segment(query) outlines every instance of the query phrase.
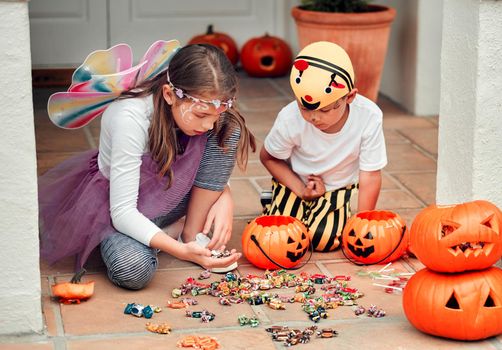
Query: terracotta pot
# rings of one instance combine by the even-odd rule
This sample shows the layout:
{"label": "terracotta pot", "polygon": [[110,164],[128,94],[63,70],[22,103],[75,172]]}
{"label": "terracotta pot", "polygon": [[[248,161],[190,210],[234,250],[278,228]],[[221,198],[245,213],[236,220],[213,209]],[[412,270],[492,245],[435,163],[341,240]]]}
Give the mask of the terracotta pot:
{"label": "terracotta pot", "polygon": [[355,73],[356,81],[355,85],[361,94],[376,102],[390,34],[390,26],[396,14],[395,9],[383,6],[369,5],[372,11],[361,13],[333,13],[303,10],[298,7],[292,8],[292,15],[296,22],[300,49],[313,42],[320,41],[328,41],[336,43],[345,49],[351,58]]}

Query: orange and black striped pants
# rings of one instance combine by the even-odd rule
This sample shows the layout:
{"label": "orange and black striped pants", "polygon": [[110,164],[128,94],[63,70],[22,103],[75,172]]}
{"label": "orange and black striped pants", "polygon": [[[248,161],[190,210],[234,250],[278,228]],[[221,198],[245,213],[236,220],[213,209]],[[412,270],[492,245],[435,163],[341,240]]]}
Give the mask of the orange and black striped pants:
{"label": "orange and black striped pants", "polygon": [[272,194],[271,203],[266,205],[263,212],[264,215],[283,215],[295,217],[300,220],[308,227],[311,237],[314,250],[326,252],[337,249],[340,245],[342,232],[347,220],[351,216],[350,205],[350,200],[358,186],[355,184],[332,191],[327,192],[322,196],[316,199],[309,201],[302,200],[287,187],[272,179]]}

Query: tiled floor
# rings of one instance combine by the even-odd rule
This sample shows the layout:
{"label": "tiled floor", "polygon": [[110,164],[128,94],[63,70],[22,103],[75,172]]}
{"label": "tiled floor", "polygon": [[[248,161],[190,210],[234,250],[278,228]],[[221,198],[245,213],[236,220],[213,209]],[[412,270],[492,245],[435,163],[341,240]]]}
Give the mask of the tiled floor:
{"label": "tiled floor", "polygon": [[[200,305],[216,313],[216,320],[206,325],[195,319],[185,318],[180,311],[164,308],[163,312],[154,316],[153,322],[169,322],[174,329],[170,335],[156,335],[145,330],[145,319],[122,314],[125,304],[132,302],[165,306],[173,288],[178,286],[189,276],[196,277],[201,270],[191,263],[179,261],[162,253],[159,270],[151,284],[145,290],[133,292],[116,287],[109,282],[97,255],[92,258],[85,280],[94,280],[96,284],[95,294],[90,300],[79,305],[62,305],[50,298],[49,285],[59,281],[69,280],[71,273],[71,260],[49,267],[42,263],[43,309],[46,326],[44,333],[38,336],[7,338],[1,340],[0,349],[175,349],[177,340],[188,334],[209,335],[218,338],[223,349],[283,349],[282,343],[274,343],[264,329],[271,325],[307,326],[312,325],[298,304],[288,304],[286,311],[275,311],[265,306],[236,305],[221,307],[213,297],[199,297]],[[353,278],[351,284],[365,293],[359,304],[367,306],[373,303],[387,310],[387,317],[380,319],[355,316],[349,306],[331,310],[329,319],[320,321],[319,327],[332,327],[339,331],[339,337],[331,339],[314,339],[307,345],[298,345],[298,349],[502,349],[501,337],[479,342],[456,342],[426,335],[413,328],[407,321],[402,308],[400,294],[387,294],[379,287],[374,286],[369,278],[356,275],[359,270],[375,270],[379,267],[360,268],[346,261],[340,252],[325,254],[315,252],[310,262],[301,270],[331,275],[350,274]],[[384,126],[388,150],[389,164],[384,171],[382,191],[377,208],[395,210],[410,223],[422,207],[434,202],[437,147],[437,118],[420,118],[409,115],[387,99],[381,98],[378,103],[384,112]],[[39,175],[61,161],[79,152],[96,146],[99,133],[99,120],[93,122],[89,127],[75,131],[61,130],[52,125],[45,113],[47,97],[56,90],[35,90],[35,113],[38,169]],[[287,79],[252,79],[242,76],[239,105],[261,145],[278,112],[292,97]],[[268,187],[270,178],[255,154],[251,156],[247,173],[236,169],[231,177],[231,187],[235,202],[235,216],[233,237],[229,246],[240,249],[240,236],[247,221],[260,213],[259,191]],[[392,264],[396,271],[410,272],[423,267],[416,259],[404,259]],[[236,317],[242,314],[255,315],[262,321],[259,328],[240,327]],[[242,257],[238,271],[241,275],[260,272]],[[213,275],[212,281],[220,277]]]}

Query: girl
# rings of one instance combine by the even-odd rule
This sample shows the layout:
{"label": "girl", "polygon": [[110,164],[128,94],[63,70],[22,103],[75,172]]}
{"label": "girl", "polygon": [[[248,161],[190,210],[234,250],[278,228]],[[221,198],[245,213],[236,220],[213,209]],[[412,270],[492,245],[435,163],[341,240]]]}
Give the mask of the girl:
{"label": "girl", "polygon": [[[99,245],[110,280],[119,286],[130,289],[142,289],[152,278],[157,265],[157,251],[163,251],[180,259],[191,261],[208,269],[232,265],[241,255],[233,250],[228,258],[212,259],[210,249],[223,249],[231,234],[233,204],[227,184],[236,158],[242,168],[246,165],[249,146],[255,151],[255,142],[242,117],[233,106],[237,89],[237,78],[234,68],[221,50],[209,45],[190,45],[179,50],[172,58],[167,69],[132,89],[125,92],[107,108],[102,117],[99,151],[91,151],[69,160],[42,176],[39,182],[41,224],[42,256],[52,263],[66,256],[77,255],[77,269],[81,269],[92,249]],[[186,215],[186,219],[182,234],[168,235],[159,228],[169,225]],[[214,223],[214,229],[211,241],[205,249],[194,241],[196,233],[203,231],[207,233]]]}

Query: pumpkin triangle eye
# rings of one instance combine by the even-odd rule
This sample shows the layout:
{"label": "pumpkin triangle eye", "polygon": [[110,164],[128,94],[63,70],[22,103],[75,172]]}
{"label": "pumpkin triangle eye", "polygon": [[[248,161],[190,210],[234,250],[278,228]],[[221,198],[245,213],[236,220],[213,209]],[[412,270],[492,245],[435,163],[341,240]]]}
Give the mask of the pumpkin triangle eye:
{"label": "pumpkin triangle eye", "polygon": [[481,225],[483,225],[497,232],[498,232],[498,226],[496,220],[494,220],[494,216],[493,214],[481,222]]}
{"label": "pumpkin triangle eye", "polygon": [[349,233],[348,235],[351,236],[355,237],[356,235],[354,230],[352,229]]}
{"label": "pumpkin triangle eye", "polygon": [[451,223],[441,223],[441,238],[453,233],[460,225]]}
{"label": "pumpkin triangle eye", "polygon": [[304,240],[307,238],[305,234],[305,233],[302,232],[302,236],[301,239]]}
{"label": "pumpkin triangle eye", "polygon": [[294,243],[295,241],[290,237],[288,237],[287,243],[290,244],[290,243]]}
{"label": "pumpkin triangle eye", "polygon": [[364,237],[366,239],[373,239],[373,237],[371,233],[372,232],[368,232]]}
{"label": "pumpkin triangle eye", "polygon": [[483,306],[486,307],[496,307],[497,305],[495,301],[492,297],[491,294],[489,294]]}
{"label": "pumpkin triangle eye", "polygon": [[445,306],[446,306],[446,308],[459,310],[460,308],[459,304],[455,295],[453,292],[449,299]]}

